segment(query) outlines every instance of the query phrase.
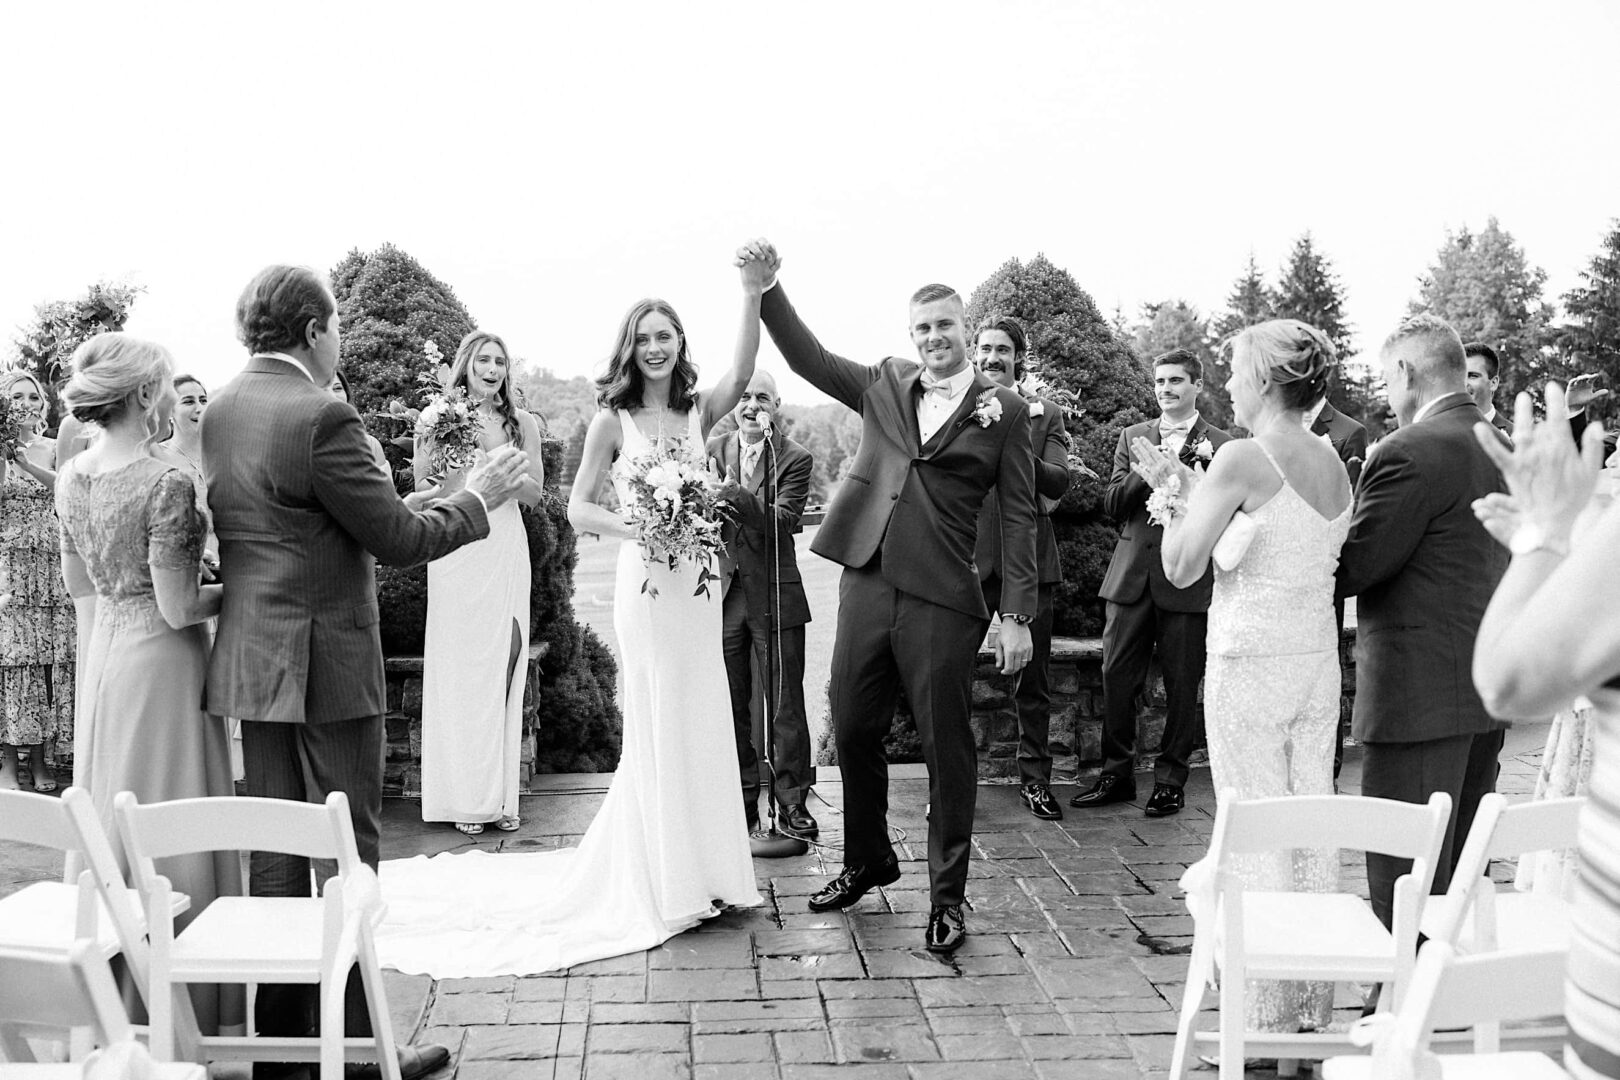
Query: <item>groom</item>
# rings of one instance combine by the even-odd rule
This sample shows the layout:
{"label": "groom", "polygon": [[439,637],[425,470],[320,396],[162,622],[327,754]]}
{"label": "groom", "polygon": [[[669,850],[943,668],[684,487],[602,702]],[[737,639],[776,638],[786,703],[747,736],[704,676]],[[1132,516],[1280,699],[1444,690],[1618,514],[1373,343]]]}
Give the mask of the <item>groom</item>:
{"label": "groom", "polygon": [[[862,437],[853,462],[811,549],[843,566],[830,689],[831,716],[844,784],[846,824],[845,862],[841,873],[808,901],[813,912],[851,905],[870,889],[898,881],[901,872],[887,833],[887,764],[882,747],[903,685],[913,711],[928,767],[931,808],[928,854],[932,898],[925,945],[934,952],[954,951],[966,937],[963,914],[977,783],[976,747],[969,723],[975,655],[990,623],[973,561],[978,513],[992,487],[1000,494],[1003,557],[997,661],[1009,676],[1024,668],[1032,652],[1029,624],[1037,609],[1034,470],[1027,405],[1015,391],[1000,387],[970,366],[963,300],[952,288],[928,284],[911,298],[909,323],[921,366],[892,356],[872,365],[859,364],[826,351],[797,315],[774,279],[762,297],[761,320],[794,372],[862,416]],[[780,262],[774,248],[761,240],[739,251],[739,259],[762,258],[774,272]]]}

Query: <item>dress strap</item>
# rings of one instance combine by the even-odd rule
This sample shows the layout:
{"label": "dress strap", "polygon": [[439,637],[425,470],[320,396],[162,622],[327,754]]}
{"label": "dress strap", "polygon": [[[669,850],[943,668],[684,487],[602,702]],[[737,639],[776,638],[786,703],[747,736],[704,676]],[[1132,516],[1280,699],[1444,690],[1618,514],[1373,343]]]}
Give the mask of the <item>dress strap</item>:
{"label": "dress strap", "polygon": [[1284,484],[1288,484],[1288,478],[1278,462],[1269,449],[1257,438],[1253,441],[1259,447],[1278,475]]}

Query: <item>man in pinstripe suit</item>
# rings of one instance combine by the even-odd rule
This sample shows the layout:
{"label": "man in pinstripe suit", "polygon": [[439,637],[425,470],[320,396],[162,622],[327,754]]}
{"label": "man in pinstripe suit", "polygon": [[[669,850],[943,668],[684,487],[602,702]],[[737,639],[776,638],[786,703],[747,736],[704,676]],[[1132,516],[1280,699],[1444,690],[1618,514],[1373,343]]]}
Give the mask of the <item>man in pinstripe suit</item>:
{"label": "man in pinstripe suit", "polygon": [[[339,362],[339,319],[331,292],[313,270],[273,265],[252,279],[237,304],[238,336],[253,354],[244,371],[217,395],[202,433],[205,475],[218,538],[225,597],[208,677],[209,711],[241,718],[247,791],[252,795],[322,803],[332,790],[348,794],[360,858],[373,869],[378,865],[385,697],[373,556],[393,565],[421,564],[489,534],[486,515],[513,495],[526,468],[522,454],[504,447],[471,474],[465,489],[415,514],[405,508],[389,481],[375,468],[356,409],[325,391]],[[260,1034],[305,1035],[315,1027],[313,986],[260,986],[255,1011]],[[257,896],[308,896],[311,890],[308,862],[291,856],[253,852],[250,864],[250,894]],[[442,1047],[403,1047],[401,1067],[407,1078],[439,1067],[449,1058]],[[350,1036],[371,1032],[357,977],[350,980],[347,1023]],[[254,1078],[305,1076],[303,1066],[256,1064]]]}

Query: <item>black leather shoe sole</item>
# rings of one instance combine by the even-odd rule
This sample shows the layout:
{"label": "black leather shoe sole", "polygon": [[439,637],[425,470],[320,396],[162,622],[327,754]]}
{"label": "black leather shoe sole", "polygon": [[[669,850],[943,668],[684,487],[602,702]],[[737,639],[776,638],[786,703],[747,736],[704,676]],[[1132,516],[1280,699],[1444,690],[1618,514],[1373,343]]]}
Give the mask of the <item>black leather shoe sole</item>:
{"label": "black leather shoe sole", "polygon": [[898,862],[872,868],[862,873],[857,881],[848,888],[835,888],[837,881],[811,896],[806,903],[810,911],[819,913],[844,908],[856,902],[871,889],[894,883],[900,879],[901,873]]}

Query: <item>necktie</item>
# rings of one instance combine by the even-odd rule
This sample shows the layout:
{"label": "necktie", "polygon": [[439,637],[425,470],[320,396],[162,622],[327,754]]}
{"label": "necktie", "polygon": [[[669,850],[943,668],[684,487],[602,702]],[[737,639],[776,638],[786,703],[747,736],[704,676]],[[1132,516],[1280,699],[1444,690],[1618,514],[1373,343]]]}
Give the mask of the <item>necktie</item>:
{"label": "necktie", "polygon": [[741,450],[740,461],[741,481],[746,482],[753,474],[761,454],[764,440],[758,443],[744,443]]}

